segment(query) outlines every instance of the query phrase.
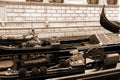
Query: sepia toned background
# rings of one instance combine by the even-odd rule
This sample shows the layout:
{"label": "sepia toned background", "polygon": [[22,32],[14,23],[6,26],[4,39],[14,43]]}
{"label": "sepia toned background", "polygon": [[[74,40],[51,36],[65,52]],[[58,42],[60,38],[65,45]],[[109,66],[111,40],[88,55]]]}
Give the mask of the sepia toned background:
{"label": "sepia toned background", "polygon": [[45,0],[42,2],[31,2],[23,0],[0,0],[0,34],[3,35],[12,36],[16,36],[25,34],[30,31],[28,30],[31,28],[35,28],[35,32],[37,33],[40,38],[48,38],[54,36],[60,37],[75,36],[87,36],[89,35],[98,33],[99,34],[103,33],[107,34],[110,33],[110,32],[102,28],[99,22],[100,16],[101,11],[104,4],[106,4],[105,12],[108,19],[114,21],[119,21],[120,19],[119,10],[120,12],[119,5],[119,0],[118,0],[117,4],[113,5],[108,5],[106,2],[106,0],[99,0],[99,3],[97,4],[89,4],[88,5],[87,0],[64,0],[64,2],[62,3],[49,3],[47,2],[49,1]]}

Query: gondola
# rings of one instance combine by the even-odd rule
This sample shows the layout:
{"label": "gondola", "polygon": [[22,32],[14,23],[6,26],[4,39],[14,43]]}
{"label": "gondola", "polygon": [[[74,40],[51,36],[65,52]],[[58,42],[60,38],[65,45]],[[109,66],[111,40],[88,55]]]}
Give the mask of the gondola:
{"label": "gondola", "polygon": [[104,4],[100,17],[100,22],[101,26],[109,31],[113,32],[114,33],[119,33],[120,29],[120,23],[115,21],[110,21],[106,18],[104,10],[105,6]]}
{"label": "gondola", "polygon": [[[92,35],[92,39],[90,35],[89,40],[88,37],[84,39],[78,38],[75,39],[61,40],[59,45],[57,44],[51,44],[46,46],[34,47],[7,47],[1,46],[0,49],[0,62],[3,63],[7,61],[8,63],[12,63],[6,67],[3,66],[4,70],[0,70],[0,78],[5,80],[22,79],[31,79],[31,80],[35,78],[45,79],[48,78],[62,76],[74,74],[83,73],[85,72],[85,69],[95,68],[100,66],[100,68],[102,64],[101,62],[103,61],[101,57],[103,52],[102,51],[104,48],[104,51],[108,54],[114,51],[118,51],[120,47],[120,45],[100,46],[98,41],[94,43],[93,42],[93,37]],[[84,61],[80,61],[83,59],[79,58],[75,58],[74,60],[74,57],[79,57],[79,54],[71,54],[72,50],[73,52],[74,50],[78,50],[78,52],[83,52],[80,54],[85,54],[87,55],[83,56],[85,60],[85,56],[93,59],[90,63],[89,61],[87,66]],[[98,55],[94,55],[95,52],[99,52],[99,54]],[[66,61],[70,60],[70,64]],[[79,62],[81,63],[79,64],[75,64]],[[96,59],[96,57],[98,58],[100,59]],[[107,51],[112,50],[109,52]],[[118,52],[113,52],[116,53]],[[9,69],[10,67],[10,71]],[[96,49],[97,48],[99,49]],[[79,60],[76,60],[77,59]]]}
{"label": "gondola", "polygon": [[[0,79],[8,80],[19,79],[31,80],[35,78],[42,79],[50,78],[55,77],[65,76],[74,74],[83,73],[85,72],[85,69],[90,69],[92,68],[99,69],[102,67],[103,61],[104,61],[102,56],[103,56],[104,53],[106,53],[108,54],[112,52],[114,54],[120,51],[120,47],[119,43],[118,45],[99,45],[99,40],[95,40],[97,39],[93,36],[88,37],[83,39],[79,38],[73,39],[61,40],[59,44],[58,43],[54,44],[52,43],[49,45],[36,47],[30,46],[23,47],[13,46],[5,47],[7,46],[0,46],[0,62],[1,64],[6,63],[10,63],[6,66],[5,64],[2,66],[0,66]],[[79,57],[79,54],[75,55],[77,54],[71,54],[71,51],[75,51],[73,50],[78,50],[78,53],[80,52],[83,52],[80,54],[85,54],[87,55],[83,56],[84,60],[83,62],[81,58],[75,58],[75,57]],[[109,59],[105,58],[107,64],[116,64],[118,60],[118,58],[116,62],[112,61],[114,63],[109,63]],[[86,60],[88,61],[87,64],[84,62],[86,57],[90,59],[90,61]],[[118,53],[117,56],[115,55],[117,59],[118,57]],[[68,63],[67,61],[69,60],[70,62]],[[98,53],[99,54],[94,54],[94,53]],[[114,58],[112,57],[113,59],[110,60],[114,60]],[[104,52],[103,51],[104,48]],[[101,54],[102,52],[103,54]],[[77,59],[79,60],[76,60]],[[76,64],[77,63],[79,64]]]}
{"label": "gondola", "polygon": [[[13,46],[8,47],[3,45],[4,46],[0,46],[0,62],[2,63],[6,62],[7,63],[12,63],[8,65],[4,67],[5,66],[0,66],[0,74],[0,79],[7,79],[22,78],[31,78],[31,79],[36,77],[43,78],[61,76],[77,73],[84,73],[84,69],[85,65],[80,65],[75,67],[75,66],[72,67],[68,65],[66,66],[63,64],[68,64],[66,63],[66,59],[67,59],[73,55],[68,52],[71,50],[77,49],[73,46],[77,45],[81,46],[81,44],[76,43],[78,42],[82,42],[87,40],[89,40],[85,38],[85,39],[66,40],[62,41],[61,40],[59,44],[57,43],[51,43],[50,45],[35,47],[27,46],[23,47]],[[27,70],[26,74],[28,75],[24,76],[21,76]],[[38,74],[36,74],[37,70],[36,72],[34,72],[34,68],[36,70],[37,67]],[[1,73],[1,72],[5,72],[5,74],[3,73]],[[62,66],[61,66],[62,64],[64,65]],[[42,71],[42,72],[39,71],[43,70]],[[46,72],[47,69],[47,74]],[[10,71],[9,69],[10,67]],[[22,74],[21,73],[22,70]],[[70,43],[72,44],[69,44]],[[59,67],[56,67],[57,66]],[[37,75],[39,76],[36,76]]]}

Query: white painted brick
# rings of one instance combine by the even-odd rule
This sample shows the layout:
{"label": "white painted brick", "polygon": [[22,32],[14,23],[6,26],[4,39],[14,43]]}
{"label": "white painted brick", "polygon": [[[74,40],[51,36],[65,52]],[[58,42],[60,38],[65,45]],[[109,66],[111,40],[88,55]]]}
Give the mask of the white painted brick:
{"label": "white painted brick", "polygon": [[29,5],[22,5],[25,9],[28,8],[30,9],[32,7]]}
{"label": "white painted brick", "polygon": [[30,16],[30,13],[24,13],[25,16]]}
{"label": "white painted brick", "polygon": [[83,11],[79,10],[75,10],[75,13],[83,13]]}
{"label": "white painted brick", "polygon": [[117,8],[109,8],[109,10],[116,11],[119,9]]}
{"label": "white painted brick", "polygon": [[13,9],[13,12],[18,12],[18,9]]}
{"label": "white painted brick", "polygon": [[19,5],[7,5],[7,8],[18,8]]}
{"label": "white painted brick", "polygon": [[13,9],[13,12],[24,12],[24,9]]}
{"label": "white painted brick", "polygon": [[9,17],[7,17],[8,22],[9,21],[13,21],[13,18]]}
{"label": "white painted brick", "polygon": [[17,13],[11,13],[12,16],[19,16],[19,14]]}
{"label": "white painted brick", "polygon": [[87,10],[91,10],[91,11],[95,10],[95,8],[89,7],[85,9]]}
{"label": "white painted brick", "polygon": [[118,14],[110,14],[108,15],[112,17],[113,15],[113,17],[117,15]]}
{"label": "white painted brick", "polygon": [[24,8],[24,6],[23,5],[19,5],[18,8]]}
{"label": "white painted brick", "polygon": [[14,9],[8,9],[5,11],[10,12],[14,11],[12,10]]}
{"label": "white painted brick", "polygon": [[43,13],[47,12],[45,11],[47,10],[42,10],[38,9],[40,10],[36,10],[36,12]]}
{"label": "white painted brick", "polygon": [[[98,21],[99,21],[99,17],[89,17],[89,20]],[[97,24],[92,24],[95,25]]]}
{"label": "white painted brick", "polygon": [[82,13],[86,13],[89,14],[91,12],[87,10]]}
{"label": "white painted brick", "polygon": [[66,17],[66,20],[75,20],[74,17]]}
{"label": "white painted brick", "polygon": [[46,14],[41,14],[42,17],[46,17],[48,15]]}
{"label": "white painted brick", "polygon": [[[82,17],[75,17],[74,19],[78,21],[78,20],[82,20],[81,21],[85,19]],[[84,22],[80,22],[79,25],[85,24],[84,23]]]}
{"label": "white painted brick", "polygon": [[67,16],[67,17],[71,15],[69,14],[62,14],[62,16]]}
{"label": "white painted brick", "polygon": [[79,7],[79,10],[87,10],[87,8],[83,7]]}
{"label": "white painted brick", "polygon": [[74,10],[66,10],[66,13],[74,13]]}
{"label": "white painted brick", "polygon": [[66,7],[61,7],[62,9],[66,9]]}
{"label": "white painted brick", "polygon": [[105,11],[109,11],[111,9],[109,8],[105,8]]}
{"label": "white painted brick", "polygon": [[110,14],[114,12],[112,11],[106,11],[106,13]]}
{"label": "white painted brick", "polygon": [[80,15],[78,14],[71,14],[71,16],[76,16],[76,17]]}
{"label": "white painted brick", "polygon": [[36,10],[32,9],[25,9],[25,12],[36,12]]}
{"label": "white painted brick", "polygon": [[60,17],[58,18],[56,19],[58,20],[65,20],[65,17]]}
{"label": "white painted brick", "polygon": [[94,14],[87,14],[88,17],[94,17]]}
{"label": "white painted brick", "polygon": [[95,10],[99,11],[103,10],[100,8],[95,8]]}
{"label": "white painted brick", "polygon": [[38,7],[39,6],[35,6],[31,5],[32,10],[33,9],[37,9]]}
{"label": "white painted brick", "polygon": [[101,15],[99,14],[94,14],[95,17],[99,17]]}
{"label": "white painted brick", "polygon": [[20,6],[18,5],[11,5],[11,8],[18,8]]}
{"label": "white painted brick", "polygon": [[51,10],[53,8],[51,6],[47,6],[44,8]]}
{"label": "white painted brick", "polygon": [[[23,16],[24,17],[26,16],[26,14],[22,13],[21,14],[18,14],[18,16]],[[16,13],[17,14],[17,13]],[[16,15],[17,16],[17,15]]]}
{"label": "white painted brick", "polygon": [[46,6],[42,5],[44,6],[40,6],[41,8],[39,9],[46,9]]}
{"label": "white painted brick", "polygon": [[1,9],[0,13],[6,12],[4,10],[6,9],[4,7],[0,7],[0,11]]}
{"label": "white painted brick", "polygon": [[61,29],[57,28],[53,30],[56,32],[60,32],[60,30]]}
{"label": "white painted brick", "polygon": [[51,17],[53,18],[47,18],[48,21],[53,21],[51,20],[55,21],[57,19],[55,18]]}
{"label": "white painted brick", "polygon": [[91,13],[98,13],[98,11],[91,11]]}
{"label": "white painted brick", "polygon": [[18,16],[18,14],[16,13],[7,13],[7,16]]}
{"label": "white painted brick", "polygon": [[70,10],[72,8],[70,7],[66,7],[64,8]]}
{"label": "white painted brick", "polygon": [[57,10],[57,13],[65,13],[67,11],[63,10]]}
{"label": "white painted brick", "polygon": [[110,20],[118,21],[118,17],[117,16],[113,16],[111,20],[110,18]]}
{"label": "white painted brick", "polygon": [[52,14],[52,16],[60,17],[62,15],[60,14]]}
{"label": "white painted brick", "polygon": [[26,16],[26,14],[22,13],[20,14],[17,15],[19,16]]}
{"label": "white painted brick", "polygon": [[38,17],[36,16],[41,16],[41,14],[37,13],[32,13],[31,16]]}
{"label": "white painted brick", "polygon": [[87,17],[85,17],[84,20],[93,20],[91,18]]}
{"label": "white painted brick", "polygon": [[51,16],[55,14],[46,14],[46,16],[50,17]]}
{"label": "white painted brick", "polygon": [[117,14],[120,12],[118,11],[113,11],[114,15],[116,13]]}
{"label": "white painted brick", "polygon": [[26,22],[27,20],[30,21],[36,21],[36,17],[26,17]]}
{"label": "white painted brick", "polygon": [[39,9],[45,9],[46,6],[36,5],[38,7],[34,8],[38,10]]}
{"label": "white painted brick", "polygon": [[86,16],[86,14],[79,14],[79,16]]}
{"label": "white painted brick", "polygon": [[62,9],[69,9],[70,11],[70,7],[62,7]]}
{"label": "white painted brick", "polygon": [[47,10],[48,13],[56,13],[56,10]]}

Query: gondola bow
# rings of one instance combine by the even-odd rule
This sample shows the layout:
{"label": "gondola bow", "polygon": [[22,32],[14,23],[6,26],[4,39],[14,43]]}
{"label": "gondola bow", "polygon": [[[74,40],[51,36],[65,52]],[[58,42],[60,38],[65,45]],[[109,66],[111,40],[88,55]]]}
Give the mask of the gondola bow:
{"label": "gondola bow", "polygon": [[106,17],[104,10],[105,6],[104,5],[100,16],[100,23],[102,27],[111,32],[115,33],[119,33],[120,31],[120,23],[115,21],[109,21]]}

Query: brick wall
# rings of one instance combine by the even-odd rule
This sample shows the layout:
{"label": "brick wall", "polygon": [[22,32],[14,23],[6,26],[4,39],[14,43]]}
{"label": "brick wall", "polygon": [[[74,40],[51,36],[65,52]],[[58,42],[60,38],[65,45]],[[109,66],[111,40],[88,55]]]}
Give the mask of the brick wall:
{"label": "brick wall", "polygon": [[[16,33],[19,35],[26,34],[29,30],[29,28],[35,28],[35,30],[39,37],[43,38],[44,37],[59,36],[57,37],[70,36],[78,36],[89,35],[97,33],[109,33],[109,31],[107,31],[101,27],[100,28],[99,20],[102,7],[102,5],[89,5],[67,4],[59,4],[39,3],[33,2],[35,3],[27,2],[2,2],[1,0],[0,5],[0,22],[1,20],[0,29],[0,33],[6,35],[15,35]],[[106,6],[106,14],[109,20],[118,20],[118,12],[119,14],[118,7],[120,6],[114,5],[116,6],[111,5],[113,6]]]}

